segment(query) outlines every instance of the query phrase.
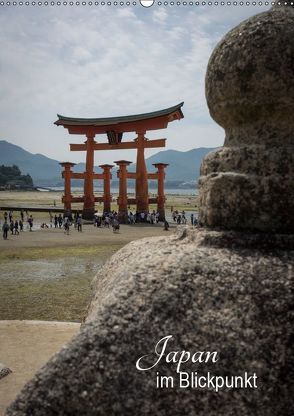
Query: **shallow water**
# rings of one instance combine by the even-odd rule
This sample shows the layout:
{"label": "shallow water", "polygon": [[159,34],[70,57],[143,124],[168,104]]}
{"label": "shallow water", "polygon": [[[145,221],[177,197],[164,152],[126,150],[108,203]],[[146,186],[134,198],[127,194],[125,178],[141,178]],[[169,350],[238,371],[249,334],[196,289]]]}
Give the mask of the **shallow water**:
{"label": "shallow water", "polygon": [[50,279],[58,279],[60,278],[77,276],[81,277],[84,275],[94,277],[95,274],[102,265],[102,261],[84,257],[79,258],[73,257],[69,257],[59,258],[61,257],[54,259],[30,260],[12,260],[8,262],[3,262],[1,266],[0,277],[0,282],[6,279],[23,280],[38,280],[38,281]]}
{"label": "shallow water", "polygon": [[0,275],[0,320],[11,319],[35,319],[48,320],[75,321],[79,322],[83,319],[88,304],[91,298],[91,282],[104,261],[98,258],[93,258],[93,256],[83,256],[79,257],[59,257],[55,259],[25,260],[16,260],[6,261],[1,264]]}

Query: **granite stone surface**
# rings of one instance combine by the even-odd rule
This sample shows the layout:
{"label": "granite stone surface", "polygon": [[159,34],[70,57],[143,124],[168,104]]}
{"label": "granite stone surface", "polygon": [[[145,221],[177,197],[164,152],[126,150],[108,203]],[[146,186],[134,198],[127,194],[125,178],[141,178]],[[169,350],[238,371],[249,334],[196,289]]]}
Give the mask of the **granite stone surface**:
{"label": "granite stone surface", "polygon": [[224,147],[208,155],[202,164],[200,183],[200,216],[202,224],[211,227],[219,226],[229,229],[290,233],[294,233],[294,175],[293,170],[294,158],[294,8],[277,6],[268,11],[257,15],[243,22],[227,34],[216,47],[209,61],[206,76],[206,94],[208,106],[213,119],[225,129]]}

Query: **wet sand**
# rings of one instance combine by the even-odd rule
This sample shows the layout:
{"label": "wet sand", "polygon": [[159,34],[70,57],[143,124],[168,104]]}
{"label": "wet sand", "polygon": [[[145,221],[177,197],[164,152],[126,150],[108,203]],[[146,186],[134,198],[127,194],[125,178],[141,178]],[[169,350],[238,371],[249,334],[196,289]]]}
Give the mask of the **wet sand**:
{"label": "wet sand", "polygon": [[79,330],[80,324],[76,323],[28,321],[0,321],[0,352],[1,362],[11,369],[12,373],[0,379],[0,416],[4,416],[5,410],[9,404],[16,396],[26,382],[30,380],[38,369],[41,367],[73,337]]}
{"label": "wet sand", "polygon": [[0,259],[1,263],[0,276],[0,319],[37,319],[80,322],[84,318],[87,306],[91,297],[91,282],[99,269],[110,256],[130,241],[143,237],[166,234],[161,226],[147,226],[138,224],[133,226],[122,225],[119,233],[113,233],[111,228],[97,228],[90,224],[84,226],[81,234],[71,226],[70,235],[66,235],[62,229],[40,229],[32,232],[26,231],[17,235],[9,235],[8,241],[0,239]]}

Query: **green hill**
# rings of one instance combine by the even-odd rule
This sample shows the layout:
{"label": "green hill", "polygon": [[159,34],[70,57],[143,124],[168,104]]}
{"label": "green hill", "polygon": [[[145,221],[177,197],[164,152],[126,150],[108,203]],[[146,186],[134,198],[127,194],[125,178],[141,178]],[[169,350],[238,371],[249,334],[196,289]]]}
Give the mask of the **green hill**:
{"label": "green hill", "polygon": [[33,181],[30,175],[22,175],[20,170],[17,165],[9,166],[2,165],[1,167],[0,165],[0,187],[3,189],[11,188],[14,189],[21,189],[25,188],[29,189],[33,188]]}

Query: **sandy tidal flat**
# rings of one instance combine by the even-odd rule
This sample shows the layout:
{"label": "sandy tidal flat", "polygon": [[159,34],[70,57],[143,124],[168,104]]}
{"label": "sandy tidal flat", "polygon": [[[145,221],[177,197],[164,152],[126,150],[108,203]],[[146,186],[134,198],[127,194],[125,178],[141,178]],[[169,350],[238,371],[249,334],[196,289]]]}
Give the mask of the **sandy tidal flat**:
{"label": "sandy tidal flat", "polygon": [[0,352],[1,362],[11,369],[12,373],[0,379],[0,416],[4,416],[5,410],[9,404],[16,396],[26,382],[30,380],[38,369],[42,366],[74,336],[79,332],[80,324],[76,323],[28,321],[0,321]]}
{"label": "sandy tidal flat", "polygon": [[113,233],[111,228],[97,228],[90,224],[83,225],[83,230],[80,234],[72,225],[69,236],[65,234],[63,229],[39,229],[32,232],[26,231],[22,232],[18,235],[9,235],[8,240],[0,239],[0,260],[1,264],[0,273],[0,319],[36,319],[80,322],[84,318],[87,306],[91,297],[91,282],[99,269],[111,255],[130,241],[140,238],[166,234],[161,225],[157,226],[135,225],[131,226],[122,225],[119,233]]}

